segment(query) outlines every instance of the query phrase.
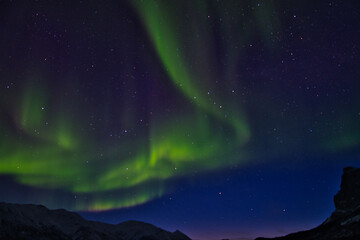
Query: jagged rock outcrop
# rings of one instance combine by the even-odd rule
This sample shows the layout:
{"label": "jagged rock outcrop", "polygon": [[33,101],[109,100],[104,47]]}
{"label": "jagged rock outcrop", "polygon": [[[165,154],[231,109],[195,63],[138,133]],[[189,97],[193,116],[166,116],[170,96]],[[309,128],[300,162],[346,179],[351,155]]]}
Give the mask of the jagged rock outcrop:
{"label": "jagged rock outcrop", "polygon": [[99,222],[87,221],[77,214],[62,209],[58,210],[50,210],[43,206],[27,204],[23,205],[18,204],[0,203],[0,240],[31,240],[35,239],[40,240],[192,240],[184,234],[178,231],[172,233],[156,227],[150,224],[136,221],[129,221],[115,225],[107,224]]}
{"label": "jagged rock outcrop", "polygon": [[342,177],[341,187],[340,191],[334,196],[334,201],[336,209],[326,221],[316,228],[306,231],[290,234],[286,236],[273,238],[258,238],[255,240],[263,240],[267,239],[280,240],[360,240],[360,168],[346,167]]}
{"label": "jagged rock outcrop", "polygon": [[341,190],[335,195],[334,200],[336,210],[342,210],[346,211],[355,209],[356,208],[360,205],[360,169],[356,168],[348,167],[344,169],[344,173],[342,177],[341,188]]}

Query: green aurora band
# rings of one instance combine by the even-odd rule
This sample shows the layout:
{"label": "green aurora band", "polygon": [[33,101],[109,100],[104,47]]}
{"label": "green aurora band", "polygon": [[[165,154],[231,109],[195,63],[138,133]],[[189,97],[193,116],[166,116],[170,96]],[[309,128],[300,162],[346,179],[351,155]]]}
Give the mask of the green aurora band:
{"label": "green aurora band", "polygon": [[[146,140],[149,136],[140,136],[135,140],[127,139],[119,144],[111,141],[101,152],[97,149],[95,136],[89,136],[81,131],[81,121],[72,119],[66,116],[79,116],[85,110],[67,100],[55,100],[51,95],[54,90],[46,87],[45,75],[34,77],[39,84],[28,85],[22,94],[22,99],[18,99],[16,108],[21,110],[15,113],[3,107],[9,113],[16,126],[0,129],[7,138],[1,139],[0,150],[1,154],[0,173],[12,176],[18,183],[38,188],[65,191],[79,197],[75,203],[61,203],[68,208],[78,210],[104,210],[138,205],[159,197],[171,190],[164,181],[192,174],[194,169],[201,172],[222,168],[245,160],[245,152],[241,152],[241,146],[247,142],[250,136],[249,128],[240,106],[231,96],[231,89],[227,89],[227,94],[216,93],[216,84],[219,74],[210,74],[200,68],[191,70],[189,63],[192,49],[188,50],[188,57],[179,53],[182,43],[172,28],[177,24],[175,19],[164,19],[173,13],[162,15],[164,2],[146,1],[135,3],[135,7],[143,19],[158,55],[171,80],[184,98],[185,103],[190,105],[185,111],[166,118],[160,116],[150,119],[150,141]],[[196,56],[204,68],[210,66],[208,56]],[[200,82],[206,79],[207,88],[215,89],[208,95],[205,86]],[[199,41],[212,33],[204,32]],[[199,52],[205,52],[204,48]]]}
{"label": "green aurora band", "polygon": [[[25,84],[9,89],[0,96],[0,175],[10,176],[17,184],[29,186],[47,193],[38,196],[37,201],[51,207],[63,207],[74,210],[87,210],[96,211],[135,206],[160,197],[172,191],[175,182],[195,173],[203,173],[224,169],[230,166],[245,164],[254,159],[282,154],[304,144],[299,136],[304,132],[299,126],[306,117],[284,122],[277,116],[271,116],[273,109],[282,108],[266,91],[261,89],[252,96],[260,106],[246,106],[262,113],[251,121],[253,116],[246,112],[241,94],[235,94],[242,84],[238,61],[245,61],[246,55],[240,48],[260,35],[269,51],[275,49],[268,37],[279,28],[279,21],[271,15],[274,9],[270,2],[261,3],[265,6],[255,10],[242,19],[232,18],[234,12],[242,12],[241,0],[238,5],[230,1],[222,1],[216,11],[217,19],[222,19],[223,24],[219,24],[206,14],[211,1],[177,1],[176,5],[164,0],[135,0],[130,3],[140,20],[156,54],[149,60],[144,56],[144,64],[149,64],[151,85],[155,82],[176,96],[176,105],[170,113],[163,114],[164,109],[146,117],[147,125],[143,128],[138,124],[140,103],[149,99],[136,100],[122,95],[118,104],[112,105],[112,92],[97,95],[96,102],[81,102],[93,94],[92,89],[82,95],[81,82],[73,72],[58,79],[46,69],[22,74]],[[332,134],[325,142],[321,137],[308,140],[309,149],[321,147],[327,149],[344,149],[358,146],[359,140],[358,127],[355,132],[349,127],[336,134]],[[282,123],[284,138],[293,140],[292,144],[275,145],[265,132],[277,125]],[[109,138],[106,129],[111,123],[118,132],[128,128],[129,133]],[[102,123],[91,124],[90,128],[100,129],[104,135],[89,130],[89,121],[97,117],[107,120]],[[310,111],[306,104],[299,103],[299,116],[305,116]],[[251,22],[255,29],[251,30],[239,27],[242,21]],[[165,100],[153,95],[150,101],[155,105]],[[264,115],[270,116],[264,126],[249,126],[264,121]],[[74,92],[77,87],[81,90],[79,95],[61,94]],[[155,61],[160,62],[162,69],[152,68]],[[177,12],[187,12],[187,18]],[[263,153],[253,149],[267,149]],[[97,102],[104,103],[100,109]],[[348,126],[355,126],[350,120]],[[329,131],[325,127],[322,132]]]}

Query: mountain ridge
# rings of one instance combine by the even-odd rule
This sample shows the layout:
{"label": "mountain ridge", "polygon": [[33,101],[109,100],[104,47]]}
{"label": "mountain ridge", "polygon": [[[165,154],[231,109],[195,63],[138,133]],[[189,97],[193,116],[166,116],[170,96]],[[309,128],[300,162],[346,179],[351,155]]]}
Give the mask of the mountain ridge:
{"label": "mountain ridge", "polygon": [[24,204],[17,204],[0,202],[0,240],[28,240],[32,239],[51,240],[142,240],[192,240],[178,230],[173,233],[166,231],[151,224],[133,220],[120,223],[116,225],[86,220],[78,214],[64,209],[49,210],[44,205]]}

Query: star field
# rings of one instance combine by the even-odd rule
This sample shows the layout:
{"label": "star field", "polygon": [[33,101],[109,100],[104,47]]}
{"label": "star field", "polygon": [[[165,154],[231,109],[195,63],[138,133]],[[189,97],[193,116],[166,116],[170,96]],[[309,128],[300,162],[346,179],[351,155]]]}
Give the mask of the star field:
{"label": "star field", "polygon": [[359,44],[360,40],[358,3],[354,1],[211,1],[167,1],[163,0],[105,1],[92,0],[71,2],[23,1],[1,1],[0,6],[0,174],[0,201],[43,204],[51,208],[64,208],[80,212],[87,218],[114,223],[130,219],[147,221],[165,228],[180,229],[194,238],[210,239],[280,235],[318,225],[332,210],[332,197],[338,189],[342,167],[359,164],[360,122]]}

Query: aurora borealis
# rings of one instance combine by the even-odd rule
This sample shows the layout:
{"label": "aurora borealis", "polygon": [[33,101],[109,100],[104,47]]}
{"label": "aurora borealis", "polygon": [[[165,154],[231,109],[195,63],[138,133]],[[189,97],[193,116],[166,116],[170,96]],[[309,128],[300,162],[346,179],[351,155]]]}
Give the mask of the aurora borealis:
{"label": "aurora borealis", "polygon": [[[251,237],[277,234],[264,227],[257,230],[252,220],[266,224],[284,225],[283,233],[301,229],[328,215],[330,204],[325,207],[322,201],[336,192],[338,182],[326,184],[324,179],[334,181],[344,165],[359,164],[360,118],[359,13],[354,10],[360,5],[355,1],[227,1],[223,0],[175,1],[156,0],[110,1],[0,1],[0,188],[0,201],[43,204],[51,208],[64,208],[81,212],[88,218],[113,222],[135,218],[157,224],[161,227],[180,228],[195,238],[206,239],[211,227],[212,236]],[[296,207],[310,208],[308,216],[285,205]],[[172,214],[155,216],[156,211]],[[244,227],[255,231],[242,233]],[[279,186],[284,186],[283,190],[275,191]],[[255,215],[256,209],[263,209]]]}

